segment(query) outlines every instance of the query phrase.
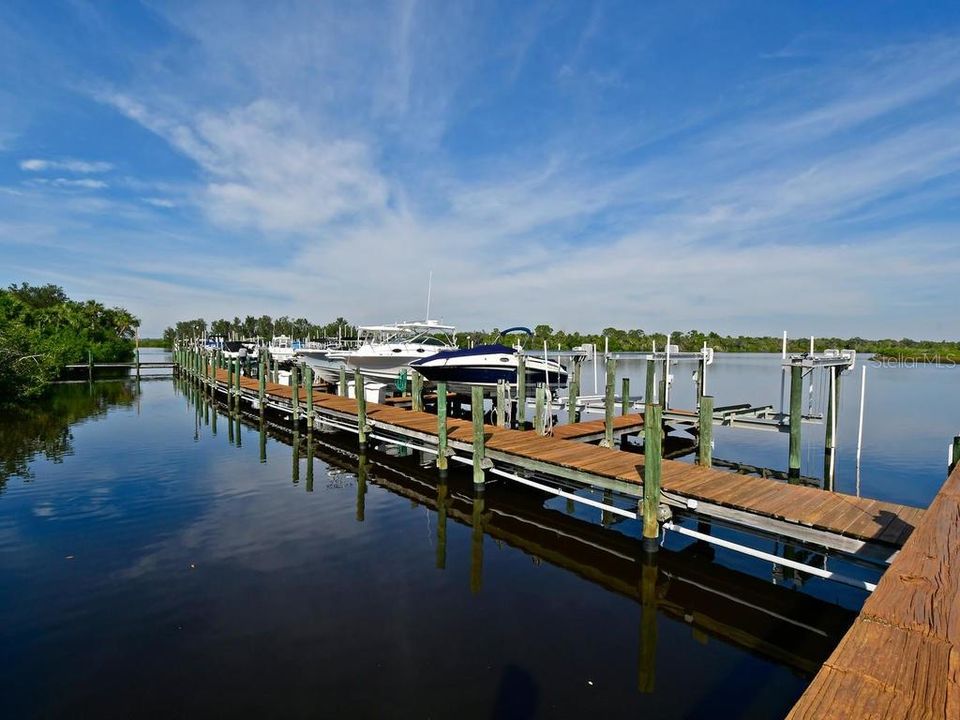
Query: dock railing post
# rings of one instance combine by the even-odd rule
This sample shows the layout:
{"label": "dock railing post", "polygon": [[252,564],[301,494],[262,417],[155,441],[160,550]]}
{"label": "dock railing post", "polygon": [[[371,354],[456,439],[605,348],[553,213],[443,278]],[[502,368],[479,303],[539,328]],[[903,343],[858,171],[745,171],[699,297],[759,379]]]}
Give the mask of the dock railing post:
{"label": "dock railing post", "polygon": [[475,485],[483,485],[485,478],[484,462],[485,456],[485,445],[483,399],[483,388],[474,385],[471,389],[471,406],[473,430],[473,481]]}
{"label": "dock railing post", "polygon": [[415,370],[411,370],[411,410],[415,412],[423,412],[423,376]]}
{"label": "dock railing post", "polygon": [[497,381],[496,408],[496,422],[497,426],[502,428],[507,426],[506,397],[506,383],[503,379]]}
{"label": "dock railing post", "polygon": [[795,482],[800,478],[801,458],[801,437],[802,403],[803,388],[802,384],[803,368],[799,365],[792,365],[791,370],[790,399],[788,480]]}
{"label": "dock railing post", "polygon": [[627,375],[622,378],[621,401],[621,415],[625,416],[629,413],[630,403],[630,379]]}
{"label": "dock railing post", "polygon": [[304,385],[306,392],[306,400],[307,428],[312,430],[314,422],[314,409],[313,370],[310,365],[305,365],[303,370],[304,374]]}
{"label": "dock railing post", "polygon": [[612,448],[614,432],[613,423],[615,408],[615,391],[616,369],[616,360],[611,357],[607,357],[605,364],[605,395],[604,408],[605,412],[604,419],[604,438],[601,444],[604,447]]}
{"label": "dock railing post", "polygon": [[298,367],[294,364],[290,370],[289,378],[291,393],[292,417],[294,425],[297,426],[299,422],[300,410],[299,385]]}
{"label": "dock railing post", "polygon": [[713,419],[714,397],[705,395],[700,397],[698,427],[698,464],[708,468],[712,466],[712,441]]}
{"label": "dock railing post", "polygon": [[645,414],[645,426],[642,509],[644,548],[647,552],[654,552],[658,549],[659,527],[658,513],[660,504],[660,495],[662,452],[662,414],[660,404],[647,404]]}
{"label": "dock railing post", "polygon": [[355,368],[354,377],[354,389],[357,406],[358,432],[358,442],[361,447],[366,447],[366,426],[367,422],[366,415],[366,400],[363,379],[359,370]]}
{"label": "dock railing post", "polygon": [[442,477],[446,475],[448,467],[447,417],[447,387],[446,382],[441,381],[436,384],[437,398],[438,438],[438,453],[436,463],[441,476]]}
{"label": "dock railing post", "polygon": [[545,423],[544,419],[545,405],[545,388],[543,383],[538,383],[535,392],[535,406],[534,429],[537,435],[544,435],[545,431]]}
{"label": "dock railing post", "polygon": [[573,424],[579,421],[577,406],[580,384],[580,372],[581,364],[579,360],[574,359],[573,363],[571,380],[568,387],[568,423]]}
{"label": "dock railing post", "polygon": [[517,379],[516,383],[517,389],[517,411],[516,415],[519,428],[524,430],[526,422],[526,368],[525,357],[521,351],[517,355]]}

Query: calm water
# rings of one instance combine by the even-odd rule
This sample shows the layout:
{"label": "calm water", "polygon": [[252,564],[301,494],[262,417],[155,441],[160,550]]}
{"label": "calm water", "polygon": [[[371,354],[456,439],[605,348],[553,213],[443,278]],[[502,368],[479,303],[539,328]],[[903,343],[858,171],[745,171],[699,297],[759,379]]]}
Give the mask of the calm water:
{"label": "calm water", "polygon": [[[523,489],[492,483],[478,501],[467,478],[455,474],[443,485],[416,453],[374,447],[361,459],[350,436],[318,434],[312,441],[229,417],[170,379],[63,385],[34,413],[0,419],[0,654],[5,670],[0,684],[0,717],[580,717],[584,716],[717,717],[781,717],[851,622],[865,595],[821,580],[771,573],[770,565],[670,538],[652,566],[639,562],[636,522],[603,525],[598,511],[568,508]],[[870,370],[862,488],[866,495],[924,504],[943,480],[946,442],[960,426],[955,406],[958,374],[944,369]],[[775,360],[751,357],[719,359],[709,382],[718,403],[779,401],[779,373]],[[737,430],[718,433],[716,455],[781,468],[786,460],[786,435]],[[838,477],[852,488],[857,382],[845,386]],[[806,426],[805,472],[816,475],[819,427]]]}

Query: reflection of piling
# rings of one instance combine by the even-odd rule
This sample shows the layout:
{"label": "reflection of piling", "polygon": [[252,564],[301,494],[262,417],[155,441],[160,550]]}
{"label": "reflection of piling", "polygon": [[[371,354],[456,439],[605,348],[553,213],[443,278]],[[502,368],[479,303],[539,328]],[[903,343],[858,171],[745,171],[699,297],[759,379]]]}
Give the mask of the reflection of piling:
{"label": "reflection of piling", "polygon": [[475,594],[480,592],[482,585],[483,543],[484,536],[483,527],[484,497],[481,486],[476,486],[473,500],[472,515],[471,558],[471,592]]}
{"label": "reflection of piling", "polygon": [[259,460],[261,464],[266,463],[267,459],[266,451],[267,441],[267,433],[265,420],[261,414],[261,418],[259,426]]}
{"label": "reflection of piling", "polygon": [[441,478],[438,487],[437,514],[437,536],[436,559],[436,567],[439,569],[445,569],[446,563],[447,518],[447,503],[448,487],[445,479]]}
{"label": "reflection of piling", "polygon": [[308,430],[307,435],[306,452],[307,450],[306,465],[306,492],[314,492],[314,440],[313,433]]}
{"label": "reflection of piling", "polygon": [[292,438],[292,480],[293,484],[299,484],[300,459],[300,439],[298,430],[295,426]]}
{"label": "reflection of piling", "polygon": [[356,520],[362,523],[365,519],[365,500],[368,470],[366,453],[361,452],[358,457],[357,480],[356,515]]}
{"label": "reflection of piling", "polygon": [[235,436],[236,438],[236,445],[238,448],[242,446],[242,433],[241,414],[239,408],[239,398],[238,401],[238,407],[235,418],[236,426]]}
{"label": "reflection of piling", "polygon": [[657,639],[658,628],[656,614],[657,610],[656,585],[658,570],[655,555],[644,553],[642,557],[640,588],[641,612],[638,673],[638,691],[646,694],[653,693],[655,688],[655,674]]}

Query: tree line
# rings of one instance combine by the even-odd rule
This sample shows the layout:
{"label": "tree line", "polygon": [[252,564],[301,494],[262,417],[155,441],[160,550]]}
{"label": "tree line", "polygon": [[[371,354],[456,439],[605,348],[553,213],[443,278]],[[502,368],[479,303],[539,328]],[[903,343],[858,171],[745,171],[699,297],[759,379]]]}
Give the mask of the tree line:
{"label": "tree line", "polygon": [[65,365],[84,362],[91,356],[95,362],[124,362],[132,360],[135,346],[134,340],[140,320],[123,308],[106,306],[95,300],[78,301],[69,299],[61,287],[51,284],[36,287],[23,282],[0,290],[0,405],[10,405],[42,393],[49,383],[62,374]]}
{"label": "tree line", "polygon": [[[190,339],[212,334],[232,339],[257,338],[269,339],[277,335],[285,335],[300,339],[318,338],[356,337],[356,327],[342,317],[325,324],[315,324],[305,318],[263,316],[229,320],[223,319],[208,323],[202,319],[179,322],[164,332],[163,343],[169,348],[177,338]],[[542,349],[545,341],[549,349],[571,350],[585,344],[592,344],[602,351],[607,342],[611,352],[640,352],[650,350],[654,344],[661,350],[668,340],[665,333],[648,333],[641,329],[622,329],[609,327],[598,333],[570,332],[541,324],[534,327],[532,338],[521,335],[510,336],[509,345],[519,339],[524,347],[531,350]],[[909,357],[938,356],[944,359],[960,357],[960,342],[912,340],[907,338],[867,339],[855,336],[847,338],[831,337],[815,338],[815,352],[821,352],[829,348],[851,349],[887,357]],[[783,338],[775,336],[721,335],[715,332],[687,331],[673,331],[669,341],[684,351],[694,351],[705,344],[719,352],[757,352],[780,353]],[[500,328],[489,330],[474,330],[458,333],[456,339],[460,347],[497,342]],[[790,338],[787,347],[789,354],[809,351],[809,338]]]}

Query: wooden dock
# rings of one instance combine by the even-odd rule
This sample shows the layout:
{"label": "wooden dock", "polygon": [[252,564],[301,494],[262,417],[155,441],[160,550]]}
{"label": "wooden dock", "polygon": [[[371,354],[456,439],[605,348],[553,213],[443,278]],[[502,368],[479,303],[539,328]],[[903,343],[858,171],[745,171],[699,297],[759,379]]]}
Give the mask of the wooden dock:
{"label": "wooden dock", "polygon": [[867,600],[859,616],[788,716],[791,720],[812,719],[916,718],[954,720],[960,717],[960,467],[959,463],[919,522],[914,533],[882,577],[876,590]]}
{"label": "wooden dock", "polygon": [[[734,524],[882,561],[892,558],[907,539],[924,513],[920,509],[754,477],[738,475],[688,463],[664,460],[662,466],[663,501],[670,506]],[[595,446],[568,439],[486,425],[484,429],[487,460],[555,477],[636,498],[642,497],[643,455]],[[438,445],[438,416],[374,403],[366,403],[366,420],[372,431],[434,447]],[[357,428],[357,400],[314,390],[312,402],[318,423],[330,421]],[[469,457],[473,447],[473,427],[469,421],[447,418],[448,448]],[[290,386],[266,383],[266,403],[280,410],[290,411],[292,394]],[[259,383],[256,378],[240,377],[241,394],[247,402],[257,403]],[[216,375],[217,391],[226,392],[228,373],[220,368]],[[299,392],[301,413],[305,406],[306,392],[302,387]]]}

